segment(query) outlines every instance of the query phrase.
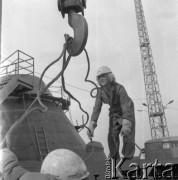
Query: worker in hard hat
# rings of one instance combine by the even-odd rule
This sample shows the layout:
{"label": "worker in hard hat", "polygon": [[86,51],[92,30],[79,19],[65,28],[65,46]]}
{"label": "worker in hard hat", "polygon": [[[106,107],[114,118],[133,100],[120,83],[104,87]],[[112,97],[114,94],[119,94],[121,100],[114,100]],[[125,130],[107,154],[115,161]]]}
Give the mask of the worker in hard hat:
{"label": "worker in hard hat", "polygon": [[119,151],[119,147],[120,143],[119,134],[124,137],[123,138],[123,144],[122,153],[124,157],[130,159],[134,156],[135,150],[135,121],[134,104],[130,97],[128,95],[123,85],[117,83],[115,77],[110,68],[106,66],[103,66],[98,69],[96,78],[98,83],[101,88],[99,88],[96,98],[91,119],[89,126],[89,131],[88,129],[87,134],[90,140],[94,135],[94,131],[97,126],[97,123],[101,110],[103,102],[110,105],[109,112],[109,123],[108,144],[110,152],[110,153],[109,157],[116,158],[120,158]]}
{"label": "worker in hard hat", "polygon": [[6,148],[0,150],[0,172],[3,176],[3,180],[88,180],[88,177],[89,173],[83,160],[75,153],[69,150],[65,149],[57,149],[49,153],[44,160],[40,172],[30,172],[20,166],[18,160],[16,156],[10,149]]}

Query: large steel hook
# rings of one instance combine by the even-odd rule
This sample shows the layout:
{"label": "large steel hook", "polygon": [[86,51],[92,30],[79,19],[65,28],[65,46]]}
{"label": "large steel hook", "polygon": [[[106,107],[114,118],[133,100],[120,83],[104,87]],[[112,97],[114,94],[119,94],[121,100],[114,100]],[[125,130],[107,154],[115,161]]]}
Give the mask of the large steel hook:
{"label": "large steel hook", "polygon": [[[71,27],[72,28],[73,28],[74,33],[74,37],[73,38],[68,35],[66,37],[71,39],[71,41],[68,46],[67,49],[68,53],[72,56],[76,56],[80,54],[83,50],[85,47],[87,41],[88,35],[88,27],[86,19],[84,17],[84,8],[86,8],[86,0],[58,0],[58,8],[64,19],[66,12],[68,15],[68,22]],[[83,14],[78,14],[76,13],[80,12]]]}

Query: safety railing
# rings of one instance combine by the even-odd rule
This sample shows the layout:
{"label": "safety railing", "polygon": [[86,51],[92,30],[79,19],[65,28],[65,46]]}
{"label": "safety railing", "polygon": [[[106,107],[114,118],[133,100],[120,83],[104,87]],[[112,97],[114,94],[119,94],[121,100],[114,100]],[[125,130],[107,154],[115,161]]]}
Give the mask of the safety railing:
{"label": "safety railing", "polygon": [[8,57],[2,62],[1,61],[0,68],[0,77],[4,77],[3,80],[8,80],[10,74],[11,75],[16,75],[21,74],[23,76],[28,75],[32,75],[34,78],[34,58],[27,54],[19,50],[16,51]]}

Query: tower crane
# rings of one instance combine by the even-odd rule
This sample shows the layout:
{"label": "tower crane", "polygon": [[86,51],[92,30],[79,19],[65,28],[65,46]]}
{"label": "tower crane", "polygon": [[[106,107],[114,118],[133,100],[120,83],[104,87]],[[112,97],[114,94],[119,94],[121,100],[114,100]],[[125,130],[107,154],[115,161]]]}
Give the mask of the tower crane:
{"label": "tower crane", "polygon": [[139,43],[141,55],[142,64],[144,79],[146,94],[146,96],[148,111],[151,134],[152,139],[156,139],[162,137],[168,137],[169,135],[166,118],[163,105],[160,91],[154,63],[151,47],[147,28],[142,4],[141,0],[134,0],[136,15],[137,24],[139,40]]}

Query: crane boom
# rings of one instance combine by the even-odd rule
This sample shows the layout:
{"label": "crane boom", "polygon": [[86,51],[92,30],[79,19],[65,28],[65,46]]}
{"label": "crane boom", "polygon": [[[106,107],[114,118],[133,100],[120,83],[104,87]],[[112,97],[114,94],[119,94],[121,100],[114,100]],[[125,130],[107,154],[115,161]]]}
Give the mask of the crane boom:
{"label": "crane boom", "polygon": [[141,0],[134,0],[136,15],[137,24],[139,40],[142,64],[144,79],[146,94],[147,103],[149,119],[151,134],[152,139],[156,139],[162,137],[168,137],[169,133],[167,125],[166,118],[163,105],[157,77],[151,47],[147,28],[142,4]]}

